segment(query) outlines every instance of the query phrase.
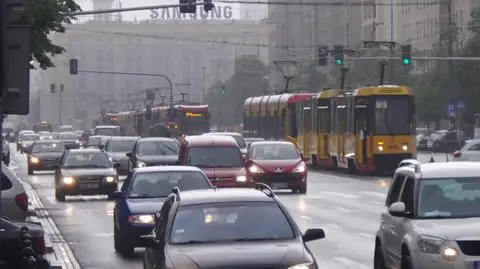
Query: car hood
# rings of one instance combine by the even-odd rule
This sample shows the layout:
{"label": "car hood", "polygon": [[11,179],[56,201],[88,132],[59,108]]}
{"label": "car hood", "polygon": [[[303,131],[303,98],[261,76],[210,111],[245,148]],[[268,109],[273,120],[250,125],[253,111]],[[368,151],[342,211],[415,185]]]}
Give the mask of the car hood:
{"label": "car hood", "polygon": [[245,175],[245,169],[242,167],[234,167],[214,168],[210,168],[198,167],[203,170],[210,180],[211,179],[236,179],[237,176],[240,176]]}
{"label": "car hood", "polygon": [[23,143],[22,141],[23,145],[27,146],[31,146],[34,142],[35,141],[23,141]]}
{"label": "car hood", "polygon": [[63,168],[65,169],[61,169],[61,174],[64,176],[82,176],[89,175],[108,176],[115,175],[115,172],[116,173],[114,168],[83,168],[67,169]]}
{"label": "car hood", "polygon": [[287,160],[252,160],[252,162],[260,167],[264,170],[268,172],[276,172],[273,170],[280,168],[282,169],[282,172],[291,172],[301,161],[300,157],[299,159]]}
{"label": "car hood", "polygon": [[129,158],[126,155],[127,152],[109,152],[109,155],[115,160],[125,160]]}
{"label": "car hood", "polygon": [[159,155],[144,155],[136,157],[139,158],[137,159],[147,164],[148,165],[167,164],[173,164],[177,162],[178,160],[178,156],[176,155],[167,155],[163,156]]}
{"label": "car hood", "polygon": [[449,240],[480,240],[480,231],[478,228],[478,224],[480,221],[480,217],[478,218],[468,218],[440,219],[416,220],[413,226],[418,230],[420,234],[425,234],[443,238]]}
{"label": "car hood", "polygon": [[51,159],[58,159],[62,156],[63,152],[40,152],[36,153],[31,153],[30,156],[36,157],[40,159],[40,160]]}
{"label": "car hood", "polygon": [[[306,253],[304,247],[297,241],[275,241],[277,242],[253,243],[246,242],[240,243],[227,243],[211,244],[190,246],[170,245],[167,249],[167,253],[175,268],[253,268],[285,268],[306,262]],[[235,255],[230,254],[235,253]]]}
{"label": "car hood", "polygon": [[139,198],[137,199],[127,199],[126,201],[129,209],[132,214],[154,214],[158,212],[161,208],[166,198]]}

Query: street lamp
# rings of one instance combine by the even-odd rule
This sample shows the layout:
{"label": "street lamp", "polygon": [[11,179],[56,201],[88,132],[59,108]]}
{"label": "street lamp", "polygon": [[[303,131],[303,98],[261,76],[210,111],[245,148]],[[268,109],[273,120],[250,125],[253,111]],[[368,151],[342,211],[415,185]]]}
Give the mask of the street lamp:
{"label": "street lamp", "polygon": [[293,77],[295,77],[297,70],[297,61],[289,60],[287,61],[274,61],[272,62],[276,65],[277,69],[282,75],[286,81],[284,91],[287,92],[289,87],[290,81]]}

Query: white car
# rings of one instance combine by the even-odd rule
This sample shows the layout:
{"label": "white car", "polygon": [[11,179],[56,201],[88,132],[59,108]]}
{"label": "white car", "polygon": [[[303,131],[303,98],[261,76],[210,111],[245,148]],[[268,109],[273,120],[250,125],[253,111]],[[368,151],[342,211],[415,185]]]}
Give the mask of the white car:
{"label": "white car", "polygon": [[1,199],[0,201],[2,205],[1,210],[1,216],[6,217],[11,220],[14,221],[24,222],[28,215],[28,197],[25,190],[24,186],[20,180],[7,166],[2,163],[2,167],[1,178],[2,188]]}
{"label": "white car", "polygon": [[454,152],[453,157],[453,161],[471,161],[480,162],[480,139],[475,139],[471,140],[467,140],[469,141],[458,151]]}
{"label": "white car", "polygon": [[411,165],[406,164],[400,167],[396,171],[386,199],[385,210],[381,215],[380,227],[376,235],[375,245],[374,264],[375,269],[393,268],[424,269],[453,269],[480,268],[480,231],[479,227],[480,219],[480,166],[475,162],[464,162],[432,163],[419,164],[412,161]]}

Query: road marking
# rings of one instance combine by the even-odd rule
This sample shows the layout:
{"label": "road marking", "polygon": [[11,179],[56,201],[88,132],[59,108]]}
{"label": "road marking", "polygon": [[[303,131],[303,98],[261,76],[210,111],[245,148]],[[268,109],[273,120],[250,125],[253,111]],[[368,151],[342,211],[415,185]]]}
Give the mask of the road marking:
{"label": "road marking", "polygon": [[106,213],[108,216],[113,216],[113,214],[114,210],[107,210]]}
{"label": "road marking", "polygon": [[372,204],[381,205],[385,204],[384,203],[376,201],[371,201]]}
{"label": "road marking", "polygon": [[114,234],[112,233],[97,233],[95,234],[94,235],[94,236],[101,237],[113,237]]}
{"label": "road marking", "polygon": [[336,207],[337,210],[348,213],[352,211],[351,210],[341,207]]}
{"label": "road marking", "polygon": [[370,238],[372,238],[370,239],[374,238],[374,236],[370,234],[363,233],[359,233],[357,234],[363,237]]}
{"label": "road marking", "polygon": [[349,259],[345,257],[334,257],[333,259],[351,268],[356,268],[356,269],[360,268],[361,269],[367,269],[368,267],[363,265],[359,263]]}
{"label": "road marking", "polygon": [[370,196],[378,197],[384,199],[385,199],[387,195],[384,193],[369,191],[361,191],[358,193]]}
{"label": "road marking", "polygon": [[57,202],[54,196],[46,196],[45,199],[51,204],[56,204]]}
{"label": "road marking", "polygon": [[357,195],[345,194],[347,193],[333,192],[323,191],[320,193],[328,195],[335,196],[343,198],[352,199],[360,198],[361,197]]}
{"label": "road marking", "polygon": [[313,219],[309,217],[304,215],[299,216],[304,219],[312,220],[310,219]]}
{"label": "road marking", "polygon": [[330,228],[337,229],[341,229],[342,227],[336,224],[330,223],[324,224],[325,227]]}

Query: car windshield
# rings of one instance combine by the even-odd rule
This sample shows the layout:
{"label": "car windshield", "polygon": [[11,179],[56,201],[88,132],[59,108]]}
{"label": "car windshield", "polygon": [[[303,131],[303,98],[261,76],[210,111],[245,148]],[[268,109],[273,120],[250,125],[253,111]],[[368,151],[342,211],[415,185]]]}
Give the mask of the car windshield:
{"label": "car windshield", "polygon": [[171,155],[173,156],[178,155],[179,151],[179,147],[178,143],[172,140],[169,140],[165,141],[144,141],[140,142],[138,151],[138,155],[142,156],[143,155]]}
{"label": "car windshield", "polygon": [[260,145],[253,145],[250,149],[251,159],[260,160],[286,160],[299,159],[300,157],[299,153],[294,145],[288,144],[262,144]]}
{"label": "car windshield", "polygon": [[65,148],[65,144],[61,143],[53,142],[51,143],[40,143],[34,144],[34,145],[31,152],[33,153],[50,152],[64,152]]}
{"label": "car windshield", "polygon": [[75,136],[77,135],[73,133],[70,133],[66,134],[59,134],[58,137],[59,139],[66,140],[74,140],[78,137]]}
{"label": "car windshield", "polygon": [[21,140],[26,141],[34,141],[39,140],[39,135],[33,134],[24,134],[23,136],[22,134]]}
{"label": "car windshield", "polygon": [[243,166],[241,154],[237,147],[192,147],[188,152],[188,165],[200,167],[239,167]]}
{"label": "car windshield", "polygon": [[109,143],[108,150],[111,152],[131,152],[135,143],[138,140],[134,139],[130,140],[124,139],[120,140],[111,140]]}
{"label": "car windshield", "polygon": [[208,178],[206,178],[204,174],[198,171],[164,171],[160,172],[151,172],[139,173],[133,178],[131,187],[128,196],[130,198],[152,198],[167,197],[172,191],[173,187],[177,187],[182,191],[201,189],[206,189],[210,188]]}
{"label": "car windshield", "polygon": [[117,130],[117,128],[112,128],[108,127],[110,128],[96,128],[95,131],[95,135],[113,136],[114,136],[118,135]]}
{"label": "car windshield", "polygon": [[88,145],[100,145],[101,141],[101,137],[89,137],[88,140]]}
{"label": "car windshield", "polygon": [[420,181],[419,189],[418,210],[418,216],[421,218],[459,218],[480,217],[480,177],[471,178],[459,177],[457,178],[427,179]]}
{"label": "car windshield", "polygon": [[243,202],[241,203],[216,203],[180,206],[175,217],[172,228],[171,237],[171,244],[197,244],[202,243],[225,242],[256,241],[259,240],[286,240],[295,238],[295,234],[288,220],[283,212],[275,202]]}
{"label": "car windshield", "polygon": [[106,154],[99,152],[92,153],[76,152],[74,153],[70,152],[65,158],[62,166],[65,168],[111,168],[112,164]]}

